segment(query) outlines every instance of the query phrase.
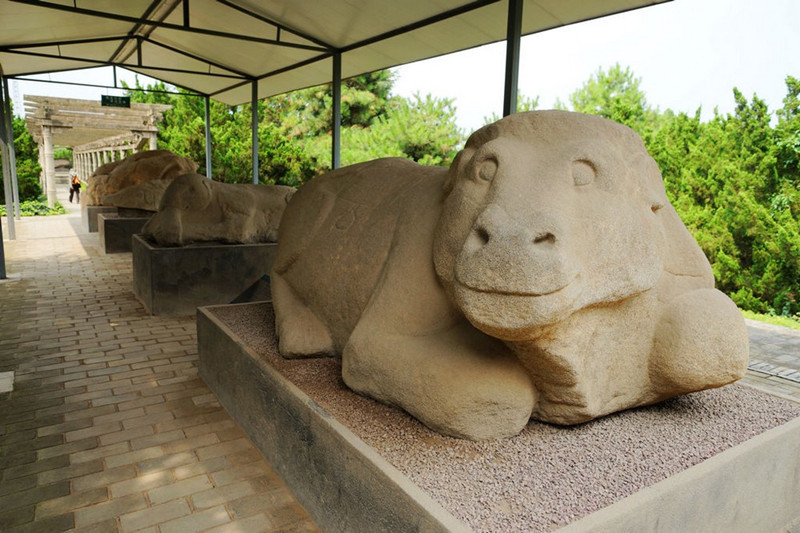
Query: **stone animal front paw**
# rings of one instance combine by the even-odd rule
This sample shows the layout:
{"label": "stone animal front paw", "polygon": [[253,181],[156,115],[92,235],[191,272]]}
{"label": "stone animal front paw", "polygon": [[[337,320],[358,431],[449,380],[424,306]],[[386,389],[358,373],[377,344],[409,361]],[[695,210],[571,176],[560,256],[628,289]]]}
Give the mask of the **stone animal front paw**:
{"label": "stone animal front paw", "polygon": [[271,290],[274,303],[276,316],[275,323],[279,346],[279,353],[286,358],[298,358],[335,355],[335,351],[332,338],[327,328],[294,294],[291,288],[281,276],[274,273],[271,277]]}
{"label": "stone animal front paw", "polygon": [[373,334],[368,341],[348,344],[343,355],[342,375],[346,384],[357,392],[402,408],[433,430],[450,436],[475,440],[497,439],[517,435],[529,421],[536,399],[536,393],[527,373],[517,360],[502,344],[473,330],[465,335],[463,330],[457,329],[446,334],[414,338],[396,336],[378,340]]}
{"label": "stone animal front paw", "polygon": [[664,397],[722,386],[740,379],[746,371],[749,358],[749,341],[743,317],[735,305],[726,295],[715,289],[700,289],[685,293],[671,301],[656,330],[653,353],[650,362],[650,376],[656,390]]}

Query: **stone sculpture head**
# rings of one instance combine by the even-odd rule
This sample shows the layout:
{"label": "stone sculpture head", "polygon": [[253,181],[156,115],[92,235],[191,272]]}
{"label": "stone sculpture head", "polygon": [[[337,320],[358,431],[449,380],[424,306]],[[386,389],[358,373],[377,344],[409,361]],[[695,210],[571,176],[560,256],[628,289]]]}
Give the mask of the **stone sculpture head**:
{"label": "stone sculpture head", "polygon": [[433,255],[436,271],[448,294],[474,326],[488,334],[507,341],[521,340],[581,309],[620,300],[654,287],[663,272],[665,230],[658,211],[668,204],[659,170],[636,133],[626,127],[599,117],[556,111],[542,111],[508,116],[473,133],[451,167],[445,187],[446,199],[436,232]]}

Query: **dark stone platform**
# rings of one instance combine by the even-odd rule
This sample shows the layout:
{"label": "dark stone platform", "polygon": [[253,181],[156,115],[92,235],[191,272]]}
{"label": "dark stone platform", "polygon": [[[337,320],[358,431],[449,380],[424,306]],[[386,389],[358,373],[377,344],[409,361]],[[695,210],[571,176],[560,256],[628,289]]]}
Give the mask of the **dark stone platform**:
{"label": "dark stone platform", "polygon": [[194,315],[197,307],[219,304],[230,303],[270,271],[277,249],[277,243],[242,244],[198,243],[180,247],[163,247],[149,242],[141,235],[134,235],[132,239],[133,291],[151,315],[177,316]]}
{"label": "dark stone platform", "polygon": [[149,216],[139,217],[124,217],[116,213],[100,213],[98,216],[98,234],[101,247],[106,254],[117,253],[131,252],[132,248],[132,239],[133,235],[141,233],[142,228],[149,219]]}
{"label": "dark stone platform", "polygon": [[155,212],[142,209],[111,206],[93,205],[81,205],[81,218],[83,227],[90,233],[95,233],[99,231],[99,223],[98,216],[101,214],[116,214],[122,217],[151,217]]}
{"label": "dark stone platform", "polygon": [[91,206],[81,205],[81,220],[83,228],[92,233],[97,233],[99,230],[99,225],[98,216],[101,214],[118,214],[118,208],[113,206]]}
{"label": "dark stone platform", "polygon": [[427,494],[265,361],[259,358],[236,333],[215,315],[215,310],[224,307],[250,308],[270,304],[259,302],[222,306],[205,307],[197,310],[199,374],[217,396],[221,403],[278,473],[323,531],[356,531],[385,532],[418,531],[430,533],[467,533],[469,528],[445,510]]}

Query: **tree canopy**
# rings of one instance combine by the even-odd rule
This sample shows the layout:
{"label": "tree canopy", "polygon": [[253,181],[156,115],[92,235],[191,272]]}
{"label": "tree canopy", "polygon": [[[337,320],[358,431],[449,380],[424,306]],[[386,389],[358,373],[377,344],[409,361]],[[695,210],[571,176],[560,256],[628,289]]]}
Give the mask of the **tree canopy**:
{"label": "tree canopy", "polygon": [[[393,75],[389,70],[382,70],[343,81],[341,102],[342,165],[347,165],[380,157],[404,157],[427,165],[446,165],[451,161],[462,144],[464,135],[456,125],[452,100],[418,96],[408,99],[392,95]],[[299,186],[315,176],[331,168],[332,89],[329,83],[258,101],[259,183]],[[212,178],[229,183],[247,183],[252,181],[252,117],[250,104],[231,107],[211,100]],[[128,91],[132,101],[170,104],[174,108],[166,113],[158,137],[158,146],[186,156],[200,164],[198,172],[205,173],[204,101],[184,91],[179,95],[167,94],[163,82],[145,88],[150,92]],[[135,89],[142,89],[137,80]]]}

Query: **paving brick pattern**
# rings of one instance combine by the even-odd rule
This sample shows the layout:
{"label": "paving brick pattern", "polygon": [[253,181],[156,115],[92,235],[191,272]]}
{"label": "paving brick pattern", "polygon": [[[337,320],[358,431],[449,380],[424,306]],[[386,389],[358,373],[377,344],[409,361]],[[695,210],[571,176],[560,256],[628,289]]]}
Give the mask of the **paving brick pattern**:
{"label": "paving brick pattern", "polygon": [[772,325],[752,321],[748,321],[748,326],[751,351],[750,371],[743,381],[752,386],[781,396],[793,401],[800,402],[800,330],[793,330]]}
{"label": "paving brick pattern", "polygon": [[319,531],[279,477],[227,414],[198,375],[195,318],[150,317],[132,294],[131,254],[103,255],[96,236],[82,231],[78,206],[71,206],[70,215],[17,221],[17,240],[4,242],[8,279],[0,284],[0,532],[52,532],[73,530],[83,532],[178,532],[207,531],[224,532]]}

